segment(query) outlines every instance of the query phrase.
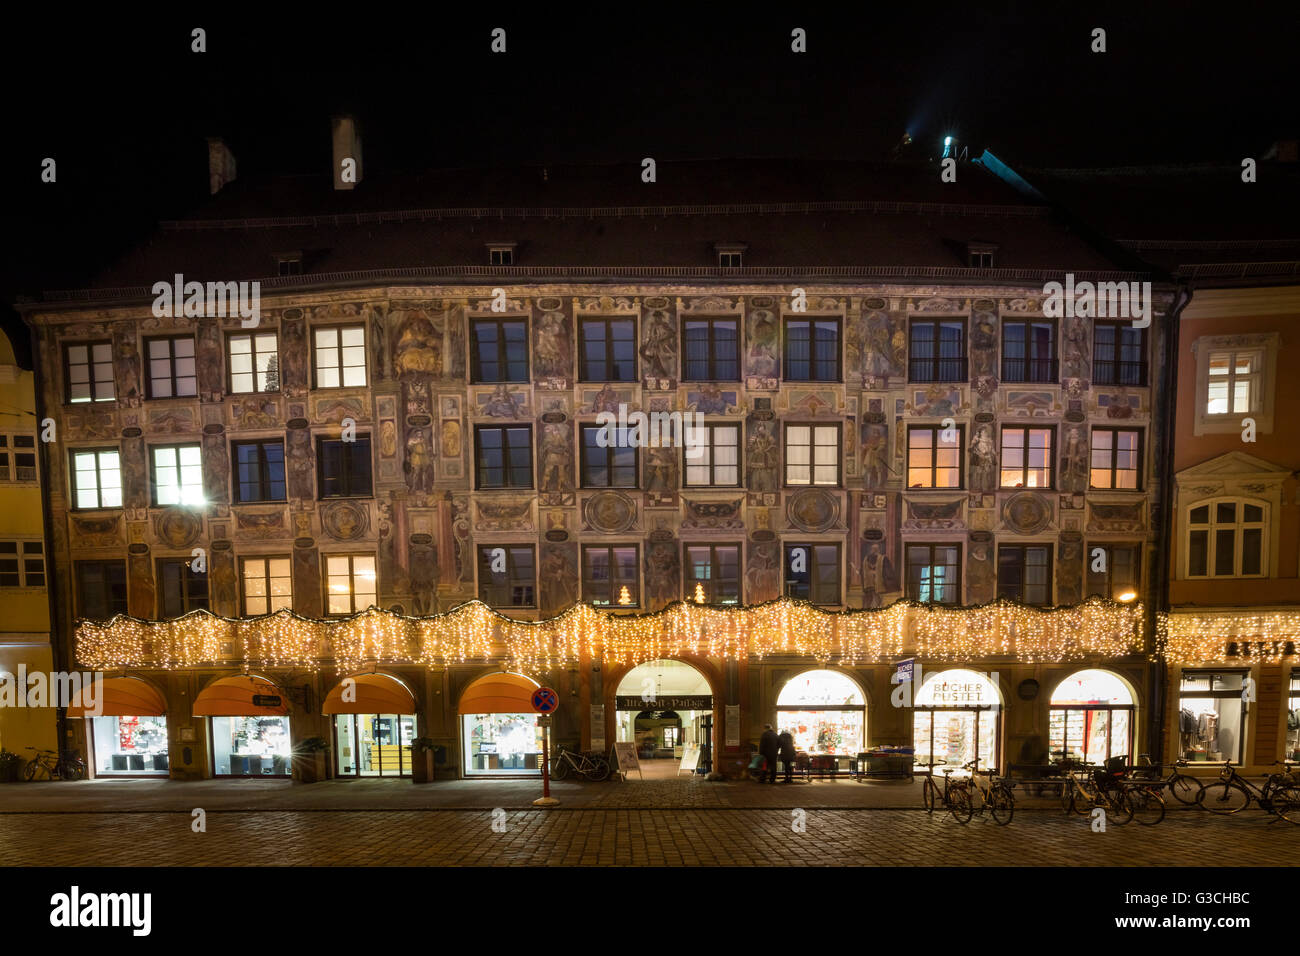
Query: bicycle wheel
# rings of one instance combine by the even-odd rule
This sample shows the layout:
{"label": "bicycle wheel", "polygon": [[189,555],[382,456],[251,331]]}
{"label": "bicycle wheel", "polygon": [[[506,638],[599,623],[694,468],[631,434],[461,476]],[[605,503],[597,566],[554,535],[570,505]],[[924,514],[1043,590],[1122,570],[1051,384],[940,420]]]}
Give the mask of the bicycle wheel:
{"label": "bicycle wheel", "polygon": [[1300,825],[1300,790],[1290,789],[1275,794],[1271,800],[1272,812],[1282,819],[1296,825]]}
{"label": "bicycle wheel", "polygon": [[1102,805],[1099,794],[1094,784],[1090,782],[1076,781],[1075,785],[1076,791],[1072,799],[1071,808],[1077,815],[1088,816],[1096,805]]}
{"label": "bicycle wheel", "polygon": [[926,777],[923,782],[922,789],[922,797],[923,805],[927,813],[933,813],[937,802],[939,802],[939,794],[937,786],[930,777]]}
{"label": "bicycle wheel", "polygon": [[1014,797],[1010,789],[1004,785],[996,785],[990,791],[990,808],[992,817],[997,824],[1005,826],[1010,823],[1014,812]]}
{"label": "bicycle wheel", "polygon": [[1197,797],[1197,805],[1216,814],[1234,814],[1246,808],[1251,803],[1251,795],[1242,787],[1236,784],[1219,782],[1204,787]]}
{"label": "bicycle wheel", "polygon": [[555,758],[551,774],[552,779],[561,780],[567,777],[570,771],[570,766],[568,761],[562,753]]}
{"label": "bicycle wheel", "polygon": [[973,814],[973,801],[969,790],[962,785],[951,789],[948,794],[946,802],[946,807],[955,820],[963,825],[969,822]]}
{"label": "bicycle wheel", "polygon": [[1126,797],[1126,792],[1110,788],[1103,790],[1099,788],[1097,794],[1095,805],[1100,807],[1105,811],[1107,823],[1116,826],[1123,826],[1130,822],[1134,815],[1133,809]]}
{"label": "bicycle wheel", "polygon": [[599,782],[607,779],[610,774],[610,767],[607,761],[600,758],[594,758],[591,762],[590,766],[585,772],[586,778],[594,782]]}
{"label": "bicycle wheel", "polygon": [[1129,788],[1124,795],[1127,805],[1131,811],[1132,818],[1141,825],[1153,826],[1163,821],[1166,811],[1166,804],[1164,800],[1154,789],[1142,787]]}
{"label": "bicycle wheel", "polygon": [[37,777],[38,772],[41,768],[39,758],[34,758],[27,763],[24,769],[24,779],[27,781],[34,781]]}
{"label": "bicycle wheel", "polygon": [[1185,805],[1195,805],[1200,791],[1204,789],[1204,785],[1198,778],[1183,774],[1176,773],[1168,780],[1168,789],[1175,799]]}
{"label": "bicycle wheel", "polygon": [[85,768],[81,761],[70,758],[61,762],[58,768],[58,774],[60,779],[73,781],[83,779],[85,775]]}
{"label": "bicycle wheel", "polygon": [[1067,780],[1062,786],[1060,796],[1062,811],[1067,815],[1075,812],[1075,801],[1077,793],[1077,789],[1072,781]]}

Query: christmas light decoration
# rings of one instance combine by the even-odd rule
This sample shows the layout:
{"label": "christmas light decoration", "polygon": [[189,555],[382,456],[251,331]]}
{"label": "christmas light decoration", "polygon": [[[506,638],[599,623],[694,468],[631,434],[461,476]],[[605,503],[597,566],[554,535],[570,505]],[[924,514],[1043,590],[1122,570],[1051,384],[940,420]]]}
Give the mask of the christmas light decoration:
{"label": "christmas light decoration", "polygon": [[[627,614],[576,603],[553,618],[537,621],[514,620],[474,600],[440,614],[415,618],[372,607],[346,618],[312,620],[285,609],[255,618],[229,620],[200,609],[169,621],[150,622],[120,615],[105,623],[78,622],[76,656],[80,665],[103,669],[134,667],[169,669],[226,664],[317,669],[324,665],[355,670],[368,663],[443,666],[471,661],[497,661],[523,673],[539,673],[587,659],[627,665],[686,654],[735,660],[795,654],[845,666],[888,662],[912,655],[926,661],[972,661],[987,658],[1009,658],[1028,663],[1104,659],[1136,655],[1144,652],[1143,605],[1093,599],[1071,607],[1039,608],[1004,600],[976,607],[945,607],[900,600],[884,608],[836,611],[785,598],[754,606],[721,606],[679,601],[651,614]],[[1172,646],[1183,647],[1171,634],[1167,639]]]}
{"label": "christmas light decoration", "polygon": [[1229,612],[1173,613],[1168,615],[1157,631],[1157,647],[1170,664],[1206,663],[1258,660],[1267,663],[1276,663],[1287,657],[1295,657],[1300,643],[1300,612],[1242,611]]}

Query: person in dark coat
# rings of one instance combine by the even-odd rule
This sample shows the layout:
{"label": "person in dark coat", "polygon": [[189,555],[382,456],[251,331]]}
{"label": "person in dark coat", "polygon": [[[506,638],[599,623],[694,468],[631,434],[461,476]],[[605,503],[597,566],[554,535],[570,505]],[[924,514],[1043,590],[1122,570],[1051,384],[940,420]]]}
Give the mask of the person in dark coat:
{"label": "person in dark coat", "polygon": [[776,764],[780,749],[778,736],[773,729],[772,724],[766,724],[759,743],[759,752],[765,758],[767,778],[760,777],[760,782],[776,783]]}
{"label": "person in dark coat", "polygon": [[783,730],[778,737],[780,759],[784,765],[785,775],[783,783],[792,783],[792,775],[796,754],[796,749],[793,736],[789,730]]}

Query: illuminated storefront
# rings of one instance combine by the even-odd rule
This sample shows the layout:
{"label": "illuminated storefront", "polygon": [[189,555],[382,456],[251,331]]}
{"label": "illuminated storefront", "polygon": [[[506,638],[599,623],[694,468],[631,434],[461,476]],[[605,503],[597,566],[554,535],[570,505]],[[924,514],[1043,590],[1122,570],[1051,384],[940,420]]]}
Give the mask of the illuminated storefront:
{"label": "illuminated storefront", "polygon": [[480,678],[469,685],[462,696],[459,709],[461,729],[462,769],[466,776],[540,776],[543,748],[543,729],[531,707],[531,695],[539,683],[523,675],[510,673],[497,673]]}
{"label": "illuminated storefront", "polygon": [[1001,757],[1000,746],[1002,700],[1000,691],[985,674],[966,669],[952,669],[927,676],[914,699],[913,740],[917,764],[933,764],[936,774],[944,767],[959,767],[976,760],[981,769],[998,769]]}
{"label": "illuminated storefront", "polygon": [[1118,676],[1108,671],[1097,669],[1085,669],[1070,675],[1057,686],[1051,698],[1049,722],[1049,751],[1054,757],[1063,756],[1093,764],[1102,764],[1108,757],[1125,755],[1133,759],[1134,721],[1134,701],[1132,692]]}
{"label": "illuminated storefront", "polygon": [[98,702],[94,714],[87,713],[83,706],[68,707],[69,718],[84,717],[87,723],[87,736],[95,775],[133,775],[164,776],[169,774],[168,737],[165,700],[159,691],[144,681],[131,678],[110,678],[99,681],[92,698]]}
{"label": "illuminated storefront", "polygon": [[840,672],[829,670],[809,670],[788,681],[782,689],[777,700],[777,732],[789,731],[794,739],[796,750],[812,754],[842,755],[855,756],[865,749],[865,695],[853,680]]}
{"label": "illuminated storefront", "polygon": [[1245,684],[1250,672],[1245,669],[1216,668],[1203,670],[1183,669],[1180,682],[1176,723],[1178,756],[1190,761],[1231,762],[1240,765],[1243,761],[1243,746],[1248,706],[1247,697],[1254,698]]}
{"label": "illuminated storefront", "polygon": [[618,683],[615,700],[615,721],[616,741],[636,742],[639,760],[680,759],[686,746],[698,745],[701,750],[699,772],[707,772],[711,764],[711,745],[713,710],[713,697],[707,677],[692,665],[673,659],[658,659],[633,667]]}
{"label": "illuminated storefront", "polygon": [[213,771],[214,776],[288,777],[292,770],[292,746],[289,709],[279,687],[264,678],[245,675],[221,678],[208,685],[195,699],[193,713],[195,717],[208,717]]}
{"label": "illuminated storefront", "polygon": [[322,714],[333,719],[335,773],[340,776],[409,776],[411,772],[411,743],[415,736],[415,698],[404,682],[385,674],[360,674],[346,677],[327,695],[322,706]]}

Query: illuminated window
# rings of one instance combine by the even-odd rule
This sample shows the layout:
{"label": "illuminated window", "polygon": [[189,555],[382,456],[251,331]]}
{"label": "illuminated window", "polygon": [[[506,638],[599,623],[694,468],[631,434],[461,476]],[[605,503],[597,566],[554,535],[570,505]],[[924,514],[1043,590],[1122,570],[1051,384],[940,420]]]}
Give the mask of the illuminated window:
{"label": "illuminated window", "polygon": [[315,388],[366,386],[365,327],[361,325],[318,328],[314,332],[315,352]]}
{"label": "illuminated window", "polygon": [[203,506],[206,502],[203,485],[201,447],[197,444],[152,447],[152,497],[154,506],[182,505],[187,506]]}
{"label": "illuminated window", "polygon": [[811,485],[834,486],[839,484],[840,464],[840,425],[787,424],[785,431],[785,472],[787,485]]}
{"label": "illuminated window", "polygon": [[1098,489],[1137,490],[1141,487],[1140,477],[1142,436],[1139,430],[1094,427],[1092,431],[1091,442],[1090,487]]}
{"label": "illuminated window", "polygon": [[1109,600],[1128,600],[1127,595],[1137,596],[1141,563],[1141,549],[1139,545],[1100,544],[1090,541],[1085,558],[1087,569],[1085,597],[1097,596]]}
{"label": "illuminated window", "polygon": [[67,344],[65,350],[66,396],[69,403],[105,402],[114,400],[113,347],[110,341]]}
{"label": "illuminated window", "polygon": [[1257,349],[1243,352],[1232,351],[1212,352],[1209,357],[1207,390],[1205,396],[1205,407],[1208,415],[1246,415],[1259,404],[1259,388],[1262,355]]}
{"label": "illuminated window", "polygon": [[71,453],[73,486],[76,509],[122,508],[122,484],[120,464],[120,452],[116,449],[78,450]]}
{"label": "illuminated window", "polygon": [[960,563],[961,547],[954,544],[907,544],[906,549],[907,573],[907,598],[922,603],[961,604]]}
{"label": "illuminated window", "polygon": [[148,363],[148,372],[146,376],[147,396],[152,399],[179,397],[191,397],[197,395],[197,381],[194,338],[189,336],[145,339],[145,346]]}
{"label": "illuminated window", "polygon": [[347,615],[363,610],[376,603],[377,593],[376,561],[374,555],[325,555],[326,567],[327,613],[332,616]]}
{"label": "illuminated window", "polygon": [[1004,426],[1001,433],[1002,441],[1000,483],[1003,488],[1052,488],[1054,475],[1053,445],[1054,430],[1050,428],[1013,427]]}
{"label": "illuminated window", "polygon": [[[584,601],[600,607],[639,606],[639,589],[638,584],[639,550],[635,545],[613,546],[597,546],[589,545],[582,548],[582,593]],[[622,591],[627,588],[627,604],[622,603]]]}
{"label": "illuminated window", "polygon": [[290,557],[259,557],[242,559],[242,573],[245,616],[257,616],[292,607],[292,581]]}
{"label": "illuminated window", "polygon": [[740,484],[739,465],[739,426],[717,424],[691,429],[690,437],[697,450],[695,457],[690,457],[684,449],[686,485],[696,487],[711,486],[736,487]]}
{"label": "illuminated window", "polygon": [[962,424],[948,430],[939,426],[909,426],[908,431],[908,470],[907,484],[909,488],[961,488],[963,483],[963,454],[965,430]]}
{"label": "illuminated window", "polygon": [[232,335],[228,338],[229,391],[236,394],[280,391],[280,382],[277,335],[273,333],[259,333],[255,335],[244,334]]}
{"label": "illuminated window", "polygon": [[741,592],[740,585],[740,547],[736,545],[697,545],[689,544],[684,547],[685,555],[684,598],[689,602],[694,602],[698,593],[703,595],[703,604],[739,604]]}

